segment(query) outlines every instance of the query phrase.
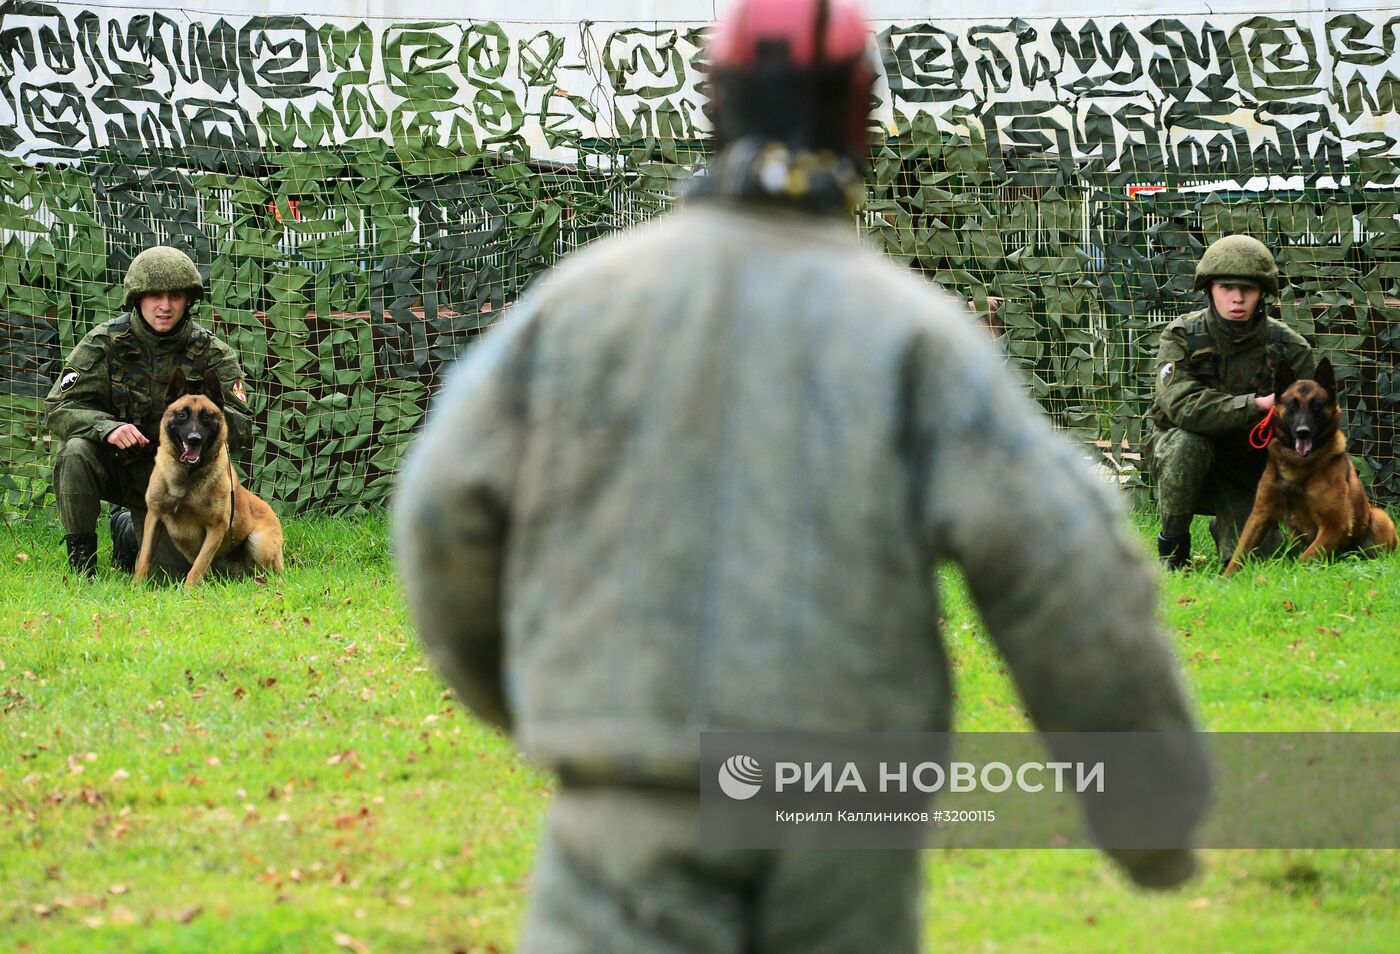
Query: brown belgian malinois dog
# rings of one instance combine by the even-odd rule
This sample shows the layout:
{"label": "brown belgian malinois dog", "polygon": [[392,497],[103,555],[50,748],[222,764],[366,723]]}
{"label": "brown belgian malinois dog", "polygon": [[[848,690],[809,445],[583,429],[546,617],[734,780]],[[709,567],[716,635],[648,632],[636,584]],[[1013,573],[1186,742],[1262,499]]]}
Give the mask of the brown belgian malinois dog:
{"label": "brown belgian malinois dog", "polygon": [[199,585],[216,557],[220,568],[238,576],[256,568],[280,572],[283,565],[283,532],[277,515],[267,503],[240,484],[227,451],[227,430],[221,385],[212,370],[205,374],[202,394],[189,393],[183,370],[177,369],[168,388],[154,469],[146,493],[147,512],[134,577],[139,582],[148,576],[158,533],[166,531],[177,549],[193,564],[185,579],[186,586]]}
{"label": "brown belgian malinois dog", "polygon": [[1261,537],[1280,520],[1306,545],[1299,560],[1308,560],[1354,549],[1371,556],[1397,549],[1397,531],[1386,510],[1371,505],[1347,451],[1347,440],[1341,429],[1335,375],[1329,359],[1323,357],[1312,379],[1297,379],[1291,368],[1281,363],[1276,370],[1274,383],[1273,434],[1268,446],[1268,462],[1257,488],[1255,501],[1225,575],[1233,575]]}

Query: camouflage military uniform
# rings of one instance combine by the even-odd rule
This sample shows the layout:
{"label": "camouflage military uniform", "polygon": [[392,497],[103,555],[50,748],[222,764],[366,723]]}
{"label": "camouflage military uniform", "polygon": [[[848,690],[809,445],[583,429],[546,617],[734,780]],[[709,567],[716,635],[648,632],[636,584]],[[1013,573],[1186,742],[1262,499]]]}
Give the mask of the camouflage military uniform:
{"label": "camouflage military uniform", "polygon": [[[231,452],[250,445],[252,416],[246,401],[244,376],[234,350],[187,316],[167,334],[157,334],[139,315],[136,306],[144,287],[134,285],[128,276],[128,304],[134,310],[95,327],[74,348],[46,400],[48,429],[59,439],[55,460],[54,488],[59,517],[68,535],[94,535],[102,499],[132,509],[135,528],[141,528],[146,486],[152,470],[169,381],[179,367],[189,380],[201,381],[207,369],[216,372],[223,386]],[[107,442],[107,436],[127,422],[137,426],[150,443],[143,447],[121,450]],[[165,562],[177,570],[181,560],[173,547],[165,547]],[[156,275],[156,286],[170,285]]]}
{"label": "camouflage military uniform", "polygon": [[[1276,319],[1262,317],[1241,335],[1230,330],[1209,307],[1174,320],[1163,331],[1159,344],[1153,416],[1155,428],[1150,440],[1151,468],[1163,534],[1169,536],[1188,531],[1192,514],[1214,514],[1212,528],[1221,561],[1228,561],[1253,502],[1255,489],[1267,459],[1266,452],[1249,446],[1249,432],[1265,415],[1255,407],[1254,396],[1272,394],[1274,369],[1281,363],[1290,366],[1299,377],[1309,377],[1315,369],[1315,356],[1303,337]],[[1277,534],[1258,548],[1267,551],[1277,545]]]}

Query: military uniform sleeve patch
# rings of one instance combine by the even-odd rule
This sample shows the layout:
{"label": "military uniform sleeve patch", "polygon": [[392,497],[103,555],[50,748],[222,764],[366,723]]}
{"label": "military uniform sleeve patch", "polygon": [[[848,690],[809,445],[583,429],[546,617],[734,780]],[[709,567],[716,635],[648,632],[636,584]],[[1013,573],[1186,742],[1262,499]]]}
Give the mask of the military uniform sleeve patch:
{"label": "military uniform sleeve patch", "polygon": [[1169,386],[1174,378],[1175,369],[1174,362],[1168,362],[1163,365],[1159,371],[1158,379],[1159,387],[1163,389]]}
{"label": "military uniform sleeve patch", "polygon": [[235,381],[231,389],[233,397],[242,402],[246,402],[246,393],[244,379],[240,378]]}
{"label": "military uniform sleeve patch", "polygon": [[79,373],[75,370],[71,369],[65,369],[60,379],[60,391],[66,391],[72,387],[77,381],[79,377]]}

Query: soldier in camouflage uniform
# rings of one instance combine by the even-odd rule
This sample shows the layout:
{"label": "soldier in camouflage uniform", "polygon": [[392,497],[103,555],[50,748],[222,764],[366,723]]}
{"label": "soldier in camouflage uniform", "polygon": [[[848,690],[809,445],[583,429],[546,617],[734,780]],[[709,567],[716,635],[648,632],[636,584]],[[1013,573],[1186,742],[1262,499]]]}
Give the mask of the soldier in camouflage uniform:
{"label": "soldier in camouflage uniform", "polygon": [[[1211,529],[1222,564],[1228,562],[1253,503],[1255,490],[1267,460],[1267,452],[1250,446],[1249,431],[1272,410],[1274,370],[1281,363],[1290,366],[1299,378],[1312,377],[1316,359],[1304,337],[1266,314],[1265,296],[1278,294],[1278,270],[1270,250],[1254,238],[1236,234],[1216,240],[1204,253],[1196,269],[1195,286],[1206,293],[1207,307],[1172,321],[1160,338],[1149,452],[1161,527],[1157,547],[1166,567],[1178,570],[1190,561],[1190,527],[1193,514],[1212,514]],[[1256,552],[1273,550],[1280,541],[1276,531],[1256,548]]]}
{"label": "soldier in camouflage uniform", "polygon": [[[1191,730],[1193,721],[1171,652],[1155,620],[1154,574],[1116,499],[1030,401],[961,304],[862,246],[850,222],[868,150],[868,27],[851,0],[744,0],[710,38],[717,152],[702,183],[677,211],[637,231],[595,243],[540,280],[455,370],[404,464],[393,502],[394,541],[408,600],[425,644],[462,701],[561,777],[535,873],[522,952],[914,952],[919,946],[922,855],[918,851],[722,850],[699,844],[699,743],[702,730],[947,731],[952,719],[951,676],[938,626],[937,563],[957,562],[1039,728],[1058,731]],[[1171,887],[1193,871],[1189,850],[1113,854],[1138,884]],[[1189,737],[1168,768],[1200,802],[1203,757]]]}
{"label": "soldier in camouflage uniform", "polygon": [[[72,569],[89,577],[95,575],[97,539],[95,531],[102,499],[117,505],[110,520],[115,563],[130,571],[134,565],[145,508],[144,498],[159,441],[159,426],[169,382],[178,367],[190,381],[202,381],[207,370],[214,369],[223,385],[231,453],[250,443],[252,417],[246,401],[244,376],[234,350],[188,317],[191,307],[203,297],[203,280],[191,259],[178,249],[160,246],[145,250],[132,261],[124,281],[125,305],[130,311],[97,326],[76,345],[47,399],[47,424],[59,441],[55,458],[54,490]],[[167,547],[166,558],[178,572],[179,555]]]}

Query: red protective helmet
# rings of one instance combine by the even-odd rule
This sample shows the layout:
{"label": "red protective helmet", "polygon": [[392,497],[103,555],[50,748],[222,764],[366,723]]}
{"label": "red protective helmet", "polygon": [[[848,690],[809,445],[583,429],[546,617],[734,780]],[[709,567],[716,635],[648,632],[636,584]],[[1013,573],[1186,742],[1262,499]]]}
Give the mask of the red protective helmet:
{"label": "red protective helmet", "polygon": [[869,27],[857,0],[741,0],[716,26],[709,42],[712,111],[717,149],[750,135],[781,141],[794,148],[832,149],[864,162],[869,148],[867,125],[875,76],[868,54]]}

